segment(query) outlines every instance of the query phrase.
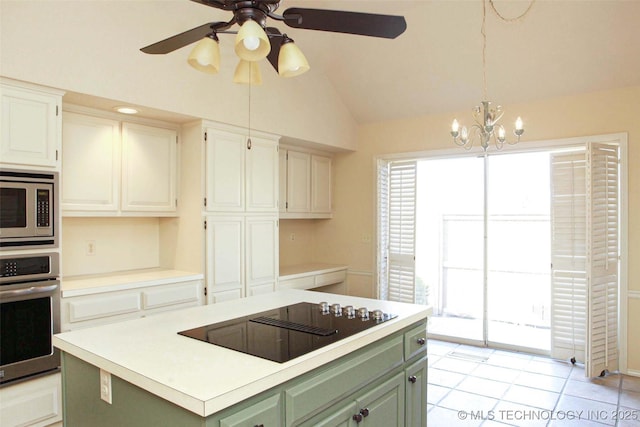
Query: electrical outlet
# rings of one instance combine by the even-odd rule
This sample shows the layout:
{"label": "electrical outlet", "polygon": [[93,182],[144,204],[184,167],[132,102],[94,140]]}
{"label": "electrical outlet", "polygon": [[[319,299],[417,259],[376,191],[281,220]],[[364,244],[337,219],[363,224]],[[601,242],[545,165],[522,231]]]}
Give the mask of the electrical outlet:
{"label": "electrical outlet", "polygon": [[112,405],[112,395],[111,378],[111,374],[107,371],[100,369],[100,396],[102,400]]}
{"label": "electrical outlet", "polygon": [[96,245],[95,240],[88,240],[84,243],[86,243],[85,250],[86,255],[89,256],[94,256],[96,252]]}
{"label": "electrical outlet", "polygon": [[295,241],[296,236],[295,233],[291,233],[290,236],[290,241]]}
{"label": "electrical outlet", "polygon": [[361,237],[361,242],[364,243],[371,243],[372,239],[372,238],[371,234],[367,233],[363,233]]}

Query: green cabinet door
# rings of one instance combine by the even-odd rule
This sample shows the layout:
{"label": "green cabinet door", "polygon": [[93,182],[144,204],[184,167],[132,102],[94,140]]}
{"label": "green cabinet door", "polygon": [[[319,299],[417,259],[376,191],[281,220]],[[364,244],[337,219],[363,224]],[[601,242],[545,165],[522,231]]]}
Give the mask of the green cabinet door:
{"label": "green cabinet door", "polygon": [[220,427],[254,427],[258,426],[269,427],[279,427],[282,425],[281,408],[281,395],[277,394],[237,412],[220,420]]}
{"label": "green cabinet door", "polygon": [[357,425],[353,417],[357,413],[355,399],[347,403],[338,403],[318,415],[299,425],[298,427],[356,427]]}
{"label": "green cabinet door", "polygon": [[427,358],[425,357],[405,369],[406,384],[406,425],[412,427],[426,427],[427,401]]}
{"label": "green cabinet door", "polygon": [[390,379],[377,386],[373,387],[370,391],[357,400],[357,413],[361,418],[357,416],[357,421],[359,426],[368,427],[405,427],[405,385],[404,372],[401,372]]}

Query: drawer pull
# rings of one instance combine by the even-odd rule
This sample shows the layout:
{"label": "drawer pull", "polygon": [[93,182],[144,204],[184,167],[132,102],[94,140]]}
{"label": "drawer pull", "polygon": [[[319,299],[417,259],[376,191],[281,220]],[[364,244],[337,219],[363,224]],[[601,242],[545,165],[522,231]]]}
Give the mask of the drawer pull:
{"label": "drawer pull", "polygon": [[264,427],[264,424],[258,424],[260,425],[256,425],[253,427]]}
{"label": "drawer pull", "polygon": [[426,344],[426,338],[420,337],[422,338],[418,338],[417,341],[418,344],[421,345],[421,346]]}
{"label": "drawer pull", "polygon": [[363,418],[363,417],[360,413],[353,415],[352,419],[357,423],[358,423],[362,422]]}
{"label": "drawer pull", "polygon": [[367,417],[369,414],[369,409],[367,408],[365,408],[360,410],[360,413],[363,417]]}
{"label": "drawer pull", "polygon": [[413,375],[412,375],[408,377],[408,381],[413,384],[415,384],[417,381],[417,377]]}

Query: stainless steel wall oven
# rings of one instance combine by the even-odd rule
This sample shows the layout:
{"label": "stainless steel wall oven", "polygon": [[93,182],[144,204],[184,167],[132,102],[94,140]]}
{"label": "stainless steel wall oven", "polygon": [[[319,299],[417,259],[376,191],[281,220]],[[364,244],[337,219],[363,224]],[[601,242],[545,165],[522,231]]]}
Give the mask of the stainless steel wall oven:
{"label": "stainless steel wall oven", "polygon": [[18,170],[0,169],[0,249],[20,249],[57,247],[57,214],[56,210],[58,194],[58,173],[35,172]]}
{"label": "stainless steel wall oven", "polygon": [[53,334],[60,332],[60,299],[59,258],[57,253],[11,255],[0,257],[0,386],[54,371],[59,370],[60,358],[58,350],[53,347],[52,340]]}

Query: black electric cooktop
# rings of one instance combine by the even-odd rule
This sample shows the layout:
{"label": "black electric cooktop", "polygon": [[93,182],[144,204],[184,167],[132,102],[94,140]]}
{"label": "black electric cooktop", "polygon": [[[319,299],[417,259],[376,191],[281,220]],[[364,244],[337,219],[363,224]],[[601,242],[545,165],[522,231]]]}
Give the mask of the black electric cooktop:
{"label": "black electric cooktop", "polygon": [[207,325],[177,333],[185,336],[280,363],[285,362],[397,317],[396,315],[383,313],[379,310],[370,311],[366,308],[342,307],[338,304],[316,303],[301,302],[297,304],[286,306],[223,322]]}

